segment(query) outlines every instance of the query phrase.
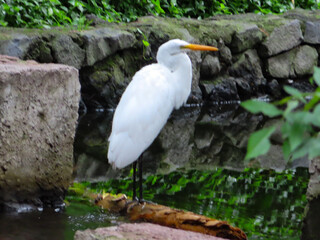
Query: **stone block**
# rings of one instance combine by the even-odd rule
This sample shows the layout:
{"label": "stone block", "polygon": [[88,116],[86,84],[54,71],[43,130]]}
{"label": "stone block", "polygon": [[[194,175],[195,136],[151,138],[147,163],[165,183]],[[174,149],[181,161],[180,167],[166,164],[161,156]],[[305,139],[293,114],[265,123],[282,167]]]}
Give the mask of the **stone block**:
{"label": "stone block", "polygon": [[264,78],[263,75],[261,65],[262,64],[257,52],[255,49],[250,49],[241,54],[239,58],[229,69],[229,74],[234,77],[241,77],[246,78],[250,76],[252,76],[257,79],[261,79]]}
{"label": "stone block", "polygon": [[294,60],[294,57],[296,53],[296,49],[289,51],[270,58],[267,61],[267,71],[271,77],[277,78],[281,78],[285,79],[286,78],[295,77],[295,74],[294,69],[292,64]]}
{"label": "stone block", "polygon": [[29,50],[35,42],[39,40],[39,37],[35,36],[28,36],[24,34],[16,33],[9,35],[8,39],[5,38],[0,40],[0,54],[5,55],[7,55],[20,58],[20,59],[24,59],[24,58],[27,54]]}
{"label": "stone block", "polygon": [[294,66],[295,72],[298,77],[300,77],[312,74],[314,66],[317,66],[318,58],[318,54],[316,49],[310,46],[306,45],[299,47],[295,58],[294,59]]}
{"label": "stone block", "polygon": [[78,72],[75,68],[63,65],[53,64],[39,64],[33,61],[21,61],[13,57],[0,56],[0,185],[0,202],[26,202],[39,204],[44,203],[52,204],[61,201],[63,196],[71,181],[73,166],[73,143],[78,115],[78,105],[80,97],[80,86],[78,78]]}
{"label": "stone block", "polygon": [[302,42],[303,38],[299,20],[293,20],[279,27],[275,28],[268,38],[263,42],[259,52],[262,56],[267,57],[275,55],[285,51],[287,51],[297,46]]}
{"label": "stone block", "polygon": [[281,79],[289,78],[293,78],[307,76],[313,74],[313,67],[317,65],[318,54],[316,49],[307,45],[302,46],[289,51],[270,58],[267,61],[267,71],[269,75],[275,78],[283,78]]}
{"label": "stone block", "polygon": [[219,63],[219,58],[215,56],[209,55],[207,55],[202,62],[200,70],[201,77],[212,77],[220,72],[221,68],[220,61]]}
{"label": "stone block", "polygon": [[320,21],[314,22],[307,21],[305,25],[304,41],[307,43],[314,44],[320,44]]}
{"label": "stone block", "polygon": [[135,43],[135,39],[134,35],[128,32],[111,28],[100,28],[92,30],[85,31],[80,34],[83,38],[85,42],[84,46],[86,53],[86,65],[91,66],[97,62],[109,56],[117,51],[125,49],[131,47]]}
{"label": "stone block", "polygon": [[231,45],[232,49],[233,52],[237,53],[253,48],[259,43],[263,40],[263,34],[261,30],[254,24],[249,24],[245,25],[245,23],[242,30],[236,32],[233,38]]}
{"label": "stone block", "polygon": [[58,35],[53,39],[52,44],[51,42],[54,57],[58,63],[64,64],[75,67],[75,68],[80,69],[84,61],[85,57],[85,51],[78,46],[79,45],[75,43],[70,36],[66,35]]}

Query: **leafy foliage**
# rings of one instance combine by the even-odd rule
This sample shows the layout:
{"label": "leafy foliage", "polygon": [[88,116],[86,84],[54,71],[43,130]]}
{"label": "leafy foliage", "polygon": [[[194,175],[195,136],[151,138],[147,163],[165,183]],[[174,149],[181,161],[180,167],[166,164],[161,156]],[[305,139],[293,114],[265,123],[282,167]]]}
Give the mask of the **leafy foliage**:
{"label": "leafy foliage", "polygon": [[[161,175],[149,176],[144,179],[144,195],[145,199],[157,202],[157,203],[191,211],[211,217],[219,219],[227,220],[232,224],[241,228],[248,234],[249,239],[279,239],[279,236],[286,237],[280,239],[299,239],[303,216],[304,208],[307,201],[305,196],[308,180],[308,169],[287,170],[279,173],[274,171],[264,170],[246,169],[242,172],[236,172],[220,168],[213,171],[203,171],[173,172],[167,175]],[[124,193],[131,196],[132,181],[130,176],[122,179],[114,179],[106,182],[92,183],[84,183],[85,187],[93,191],[99,192]]]}
{"label": "leafy foliage", "polygon": [[263,154],[267,153],[271,145],[269,138],[276,128],[273,126],[274,127],[266,128],[262,129],[254,133],[253,133],[248,142],[248,152],[245,158],[246,159],[248,159],[256,157],[262,154]]}
{"label": "leafy foliage", "polygon": [[[90,22],[84,17],[88,14],[93,14],[102,19],[110,22],[119,21],[127,22],[136,20],[138,17],[150,14],[158,16],[183,17],[189,17],[201,19],[220,14],[234,14],[252,12],[265,14],[274,13],[281,13],[293,8],[293,4],[291,0],[261,1],[253,0],[249,1],[239,0],[232,0],[228,1],[224,0],[213,1],[193,0],[140,0],[136,1],[130,0],[124,0],[120,1],[114,0],[102,0],[100,1],[92,0],[5,0],[0,0],[0,24],[3,26],[41,28],[48,28],[52,26],[71,25],[75,25],[79,27],[86,27]],[[296,7],[311,9],[316,9],[320,7],[318,1],[304,0],[295,1]]]}
{"label": "leafy foliage", "polygon": [[[311,79],[311,82],[316,83],[317,87],[315,91],[310,93],[303,93],[296,89],[285,85],[284,90],[290,95],[275,103],[263,103],[256,100],[250,100],[241,104],[245,109],[255,114],[261,112],[269,117],[281,116],[281,122],[280,126],[283,140],[283,152],[285,160],[291,160],[308,155],[309,159],[320,156],[320,137],[319,133],[320,123],[320,69],[315,66],[313,79]],[[264,154],[269,150],[270,146],[269,138],[276,129],[276,126],[258,131],[250,136],[246,159],[252,158]],[[265,145],[254,148],[251,143],[259,143]]]}

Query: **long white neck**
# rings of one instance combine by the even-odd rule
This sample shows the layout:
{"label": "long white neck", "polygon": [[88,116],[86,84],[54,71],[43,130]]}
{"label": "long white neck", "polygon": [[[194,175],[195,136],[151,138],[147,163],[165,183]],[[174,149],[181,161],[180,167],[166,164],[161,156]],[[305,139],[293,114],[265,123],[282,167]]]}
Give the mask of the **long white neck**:
{"label": "long white neck", "polygon": [[192,76],[192,65],[190,60],[186,53],[181,52],[180,54],[170,55],[166,52],[158,52],[157,56],[157,60],[159,64],[161,64],[165,66],[169,69],[172,74],[170,81],[172,81],[172,85],[175,89],[175,108],[177,109],[181,107],[187,100],[191,90]]}

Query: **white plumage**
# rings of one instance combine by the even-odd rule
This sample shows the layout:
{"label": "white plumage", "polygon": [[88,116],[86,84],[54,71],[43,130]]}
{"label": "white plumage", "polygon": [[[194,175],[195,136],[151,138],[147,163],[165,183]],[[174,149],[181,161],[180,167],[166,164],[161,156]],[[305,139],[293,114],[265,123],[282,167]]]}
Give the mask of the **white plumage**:
{"label": "white plumage", "polygon": [[148,148],[157,136],[165,124],[173,109],[178,109],[186,102],[191,90],[192,72],[191,62],[184,50],[188,49],[195,50],[202,50],[217,51],[217,48],[191,44],[181,40],[175,39],[167,42],[159,47],[157,55],[157,63],[149,65],[143,68],[135,74],[132,80],[123,94],[114,114],[112,126],[112,131],[109,140],[108,159],[110,164],[115,168],[123,168],[137,160],[144,150]]}

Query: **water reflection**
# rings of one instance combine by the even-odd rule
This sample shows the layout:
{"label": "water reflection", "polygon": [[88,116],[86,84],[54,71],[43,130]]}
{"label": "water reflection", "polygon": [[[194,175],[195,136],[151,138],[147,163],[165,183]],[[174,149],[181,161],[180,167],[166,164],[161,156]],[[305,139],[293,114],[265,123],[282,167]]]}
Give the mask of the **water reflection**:
{"label": "water reflection", "polygon": [[0,240],[72,240],[76,230],[84,230],[88,228],[94,228],[106,226],[115,225],[115,221],[116,217],[106,213],[95,207],[90,206],[88,203],[73,202],[65,209],[60,209],[59,211],[52,209],[44,209],[44,211],[32,211],[20,213],[14,212],[0,212]]}
{"label": "water reflection", "polygon": [[[307,204],[306,193],[308,178],[308,170],[305,168],[301,168],[279,172],[272,170],[245,169],[241,172],[217,168],[218,169],[207,171],[192,170],[186,171],[175,171],[165,175],[151,175],[144,178],[144,197],[149,200],[169,206],[190,211],[212,217],[218,219],[226,220],[233,225],[240,227],[248,235],[249,239],[253,239],[276,240],[280,239],[285,240],[300,239],[303,218],[305,206]],[[132,182],[130,178],[124,176],[121,180],[113,180],[110,182],[93,184],[92,187],[115,193],[121,192],[131,196]]]}
{"label": "water reflection", "polygon": [[314,199],[308,203],[307,208],[306,214],[302,231],[302,235],[301,239],[304,240],[313,240],[320,239],[320,212],[320,198],[316,199]]}
{"label": "water reflection", "polygon": [[[0,239],[11,240],[27,240],[60,239],[64,239],[64,229],[60,227],[67,221],[67,217],[62,214],[54,212],[54,210],[48,210],[50,211],[39,212],[13,213],[4,213],[0,214]],[[56,238],[50,238],[50,236],[54,236]],[[48,238],[43,237],[47,236]]]}

